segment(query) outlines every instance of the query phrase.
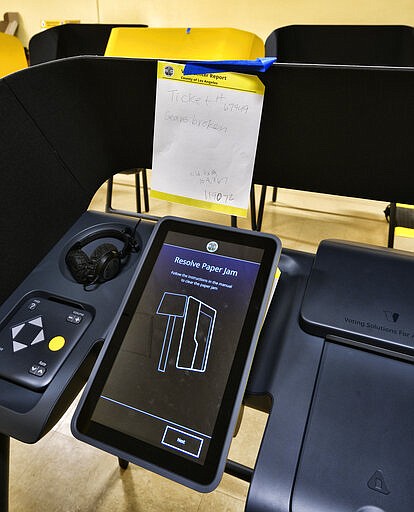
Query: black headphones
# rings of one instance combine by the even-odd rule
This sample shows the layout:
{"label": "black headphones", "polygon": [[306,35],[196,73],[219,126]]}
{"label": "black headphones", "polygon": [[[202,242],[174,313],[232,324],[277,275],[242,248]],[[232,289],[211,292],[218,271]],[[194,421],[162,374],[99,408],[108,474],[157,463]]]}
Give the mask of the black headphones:
{"label": "black headphones", "polygon": [[[132,252],[136,252],[138,247],[137,241],[130,229],[126,227],[123,231],[112,229],[102,230],[89,235],[75,243],[66,254],[65,261],[74,279],[85,286],[105,282],[117,276],[122,266],[122,261]],[[111,243],[103,243],[95,248],[90,257],[81,249],[93,241],[103,238],[114,238],[123,242],[124,246],[120,251]]]}

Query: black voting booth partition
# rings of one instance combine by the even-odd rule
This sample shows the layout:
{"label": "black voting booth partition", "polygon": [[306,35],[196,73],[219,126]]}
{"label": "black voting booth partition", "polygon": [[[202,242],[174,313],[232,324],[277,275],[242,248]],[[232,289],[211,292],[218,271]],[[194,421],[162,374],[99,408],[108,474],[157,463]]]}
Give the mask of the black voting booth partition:
{"label": "black voting booth partition", "polygon": [[289,63],[303,63],[336,64],[383,66],[412,66],[414,61],[413,27],[401,25],[290,25],[275,29],[267,38],[265,43],[266,55],[277,56],[278,62]]}
{"label": "black voting booth partition", "polygon": [[[98,187],[118,169],[126,169],[138,164],[150,167],[154,111],[155,63],[132,64],[136,71],[131,74],[131,62],[111,61],[101,58],[58,62],[30,68],[29,73],[12,75],[2,80],[0,85],[2,134],[1,140],[2,160],[1,170],[2,212],[0,223],[2,259],[0,273],[0,296],[2,325],[5,329],[21,305],[29,309],[39,304],[42,308],[52,297],[60,306],[69,308],[68,314],[87,311],[93,318],[86,332],[78,341],[67,345],[68,355],[64,361],[54,361],[57,373],[48,386],[35,388],[19,385],[15,378],[0,378],[0,419],[2,442],[0,508],[7,511],[8,467],[8,436],[30,443],[36,442],[54,425],[84,384],[110,321],[129,281],[139,254],[133,254],[118,278],[106,283],[98,294],[85,291],[67,272],[65,254],[81,235],[89,235],[104,228],[122,230],[127,226],[133,229],[136,222],[120,221],[109,216],[81,217]],[[137,231],[137,239],[140,246],[144,245],[151,228],[143,224]],[[43,360],[37,356],[20,367],[20,373],[26,374]],[[149,130],[136,138],[136,119],[140,119]],[[21,359],[29,351],[19,350],[14,354]],[[47,329],[46,320],[42,325],[30,325],[35,329]],[[39,318],[34,309],[32,321]]]}
{"label": "black voting booth partition", "polygon": [[413,150],[410,143],[414,106],[411,93],[413,68],[386,68],[281,64],[262,77],[266,90],[254,172],[254,182],[258,184],[370,199],[407,201],[412,197],[409,176],[413,160]]}
{"label": "black voting booth partition", "polygon": [[[384,250],[337,243],[324,243],[316,256],[285,250],[280,261],[282,275],[261,334],[246,393],[246,404],[269,411],[269,420],[254,470],[232,466],[230,471],[251,481],[245,510],[310,511],[411,511],[414,500],[411,482],[414,475],[409,456],[413,448],[411,430],[414,414],[411,397],[413,389],[411,323],[412,256]],[[0,277],[2,282],[0,315],[3,327],[12,319],[18,305],[63,297],[62,306],[90,313],[91,322],[56,369],[55,375],[46,387],[31,388],[5,376],[0,377],[0,427],[2,435],[2,508],[7,511],[8,437],[31,443],[41,438],[58,420],[83,385],[140,254],[133,254],[118,277],[90,295],[68,275],[63,256],[78,236],[103,226],[119,229],[134,227],[134,220],[85,211],[95,191],[112,173],[134,167],[151,167],[156,74],[156,62],[85,57],[42,64],[7,77],[0,82],[3,134],[0,140],[3,157],[1,169],[2,196]],[[382,200],[411,201],[414,148],[412,142],[414,69],[276,64],[261,76],[266,88],[254,176],[256,183]],[[142,222],[136,231],[137,243],[144,246],[153,225]],[[137,118],[145,129],[136,134]]]}
{"label": "black voting booth partition", "polygon": [[29,42],[30,65],[34,65],[54,60],[76,56],[87,55],[104,55],[109,37],[113,28],[121,26],[132,27],[147,27],[147,25],[141,24],[137,25],[127,24],[77,24],[67,23],[69,24],[59,25],[34,35]]}
{"label": "black voting booth partition", "polygon": [[[343,65],[414,67],[414,27],[399,25],[290,25],[275,29],[267,38],[265,44],[266,55],[277,56],[278,62],[289,63],[336,64]],[[396,208],[395,203],[390,203],[389,230],[388,246],[393,248],[394,230],[397,225],[408,227],[412,224],[406,209]],[[258,215],[257,227],[260,231],[263,216],[266,187],[263,185]],[[277,190],[274,186],[272,200],[276,201]]]}

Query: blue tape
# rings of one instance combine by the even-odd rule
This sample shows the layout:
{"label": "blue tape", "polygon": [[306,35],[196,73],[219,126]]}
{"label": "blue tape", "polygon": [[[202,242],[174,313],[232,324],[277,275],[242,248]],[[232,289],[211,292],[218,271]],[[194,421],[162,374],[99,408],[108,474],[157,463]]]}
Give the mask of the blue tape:
{"label": "blue tape", "polygon": [[202,74],[209,73],[216,73],[230,71],[244,73],[264,72],[276,61],[276,57],[263,57],[252,60],[234,60],[212,61],[192,61],[187,63],[184,68],[184,75]]}

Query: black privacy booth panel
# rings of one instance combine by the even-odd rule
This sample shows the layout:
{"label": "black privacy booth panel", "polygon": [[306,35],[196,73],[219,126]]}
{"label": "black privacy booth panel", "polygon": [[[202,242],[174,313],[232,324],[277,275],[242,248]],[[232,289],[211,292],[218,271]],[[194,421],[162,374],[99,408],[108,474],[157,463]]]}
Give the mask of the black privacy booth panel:
{"label": "black privacy booth panel", "polygon": [[[414,498],[412,454],[413,390],[411,317],[412,257],[400,252],[324,241],[316,256],[284,249],[279,264],[282,274],[261,332],[245,396],[246,403],[270,413],[250,485],[246,506],[247,511],[308,512],[411,512]],[[14,240],[22,223],[28,228],[23,249],[36,252],[36,261],[45,254],[57,234],[65,231],[89,204],[89,191],[94,191],[115,167],[123,170],[135,162],[149,166],[152,128],[130,143],[123,133],[133,133],[134,119],[146,117],[143,126],[152,125],[156,63],[117,59],[81,58],[34,67],[3,80],[2,95],[14,106],[9,115],[37,128],[25,142],[33,141],[30,153],[44,168],[55,170],[56,205],[50,192],[42,186],[49,176],[35,176],[43,197],[16,188],[34,165],[25,152],[15,150],[16,158],[6,168],[6,211],[13,211],[7,197],[19,197],[25,209],[13,218],[4,214],[2,225],[5,267],[17,267],[15,276],[4,275],[3,295],[29,272],[21,251],[9,251],[10,240]],[[410,201],[413,146],[411,142],[412,118],[412,70],[282,65],[274,65],[262,78],[267,86],[255,168],[255,183],[280,186],[386,200]],[[25,442],[35,442],[53,426],[75,397],[89,375],[99,349],[126,291],[141,253],[132,254],[116,278],[91,291],[76,283],[65,268],[64,255],[80,234],[105,227],[134,229],[136,220],[87,212],[78,220],[0,307],[0,351],[7,362],[0,371],[0,419],[2,433]],[[39,245],[38,201],[42,200],[55,214]],[[182,305],[166,296],[159,304],[159,315],[182,311]],[[85,108],[73,108],[70,116],[61,116],[62,94],[72,103],[73,94]],[[154,226],[143,221],[137,229],[137,242],[144,247]],[[62,88],[74,75],[82,77],[88,94],[82,89]],[[104,84],[115,106],[105,111],[106,95],[96,93],[96,83]],[[360,141],[348,152],[343,149],[351,132]],[[117,78],[127,98],[141,98],[127,105],[131,116],[123,116],[125,102]],[[62,182],[62,163],[77,174]],[[353,123],[348,114],[364,112],[363,122]],[[339,90],[345,99],[331,120]],[[99,143],[103,136],[97,127],[107,130],[106,146]],[[91,110],[100,112],[102,123],[96,123]],[[378,109],[379,104],[389,105],[393,97],[392,109]],[[17,369],[9,367],[9,361],[20,361]],[[47,70],[49,88],[42,85]],[[50,148],[47,161],[43,157],[47,144]],[[29,112],[31,119],[24,121],[22,112]],[[324,129],[315,130],[315,118]],[[276,154],[274,140],[280,141]],[[94,151],[78,151],[85,146]],[[97,179],[100,168],[106,171]],[[70,124],[62,128],[62,119]]]}
{"label": "black privacy booth panel", "polygon": [[[274,300],[271,325],[265,324],[247,392],[247,399],[255,400],[255,395],[265,392],[273,397],[273,405],[255,468],[246,506],[248,511],[337,512],[411,512],[414,501],[412,454],[414,450],[413,424],[414,420],[414,374],[412,365],[414,340],[412,317],[413,303],[412,299],[414,259],[407,253],[337,241],[323,241],[315,257],[285,250],[280,262],[282,274]],[[278,336],[278,346],[266,349],[266,340]],[[272,358],[273,370],[266,360]]]}
{"label": "black privacy booth panel", "polygon": [[[79,240],[96,233],[109,230],[121,232],[128,227],[132,233],[138,221],[95,212],[86,212],[79,219],[0,307],[0,413],[2,433],[28,443],[36,442],[54,425],[73,400],[87,379],[104,338],[120,304],[140,257],[141,251],[153,228],[153,223],[140,223],[134,235],[137,242],[137,251],[132,253],[123,261],[119,274],[112,280],[85,287],[74,279],[65,261],[69,249]],[[111,242],[118,250],[122,249],[122,241],[110,237],[94,240],[82,250],[89,257],[100,244]]]}

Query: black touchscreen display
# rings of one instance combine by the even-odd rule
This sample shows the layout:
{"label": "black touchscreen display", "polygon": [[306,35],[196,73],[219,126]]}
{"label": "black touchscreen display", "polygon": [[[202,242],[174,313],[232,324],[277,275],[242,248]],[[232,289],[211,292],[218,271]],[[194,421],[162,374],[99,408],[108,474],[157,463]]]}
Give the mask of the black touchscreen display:
{"label": "black touchscreen display", "polygon": [[[277,245],[274,238],[259,237],[256,245],[247,243],[253,235],[237,235],[224,230],[198,229],[193,226],[192,233],[170,228],[158,234],[139,274],[86,401],[79,425],[82,432],[96,437],[135,456],[201,481],[204,465],[213,473],[217,468],[238,391],[252,343],[258,315],[268,283],[269,273],[274,272]],[[193,472],[190,468],[195,465],[201,469]],[[123,437],[115,440],[114,433]]]}

